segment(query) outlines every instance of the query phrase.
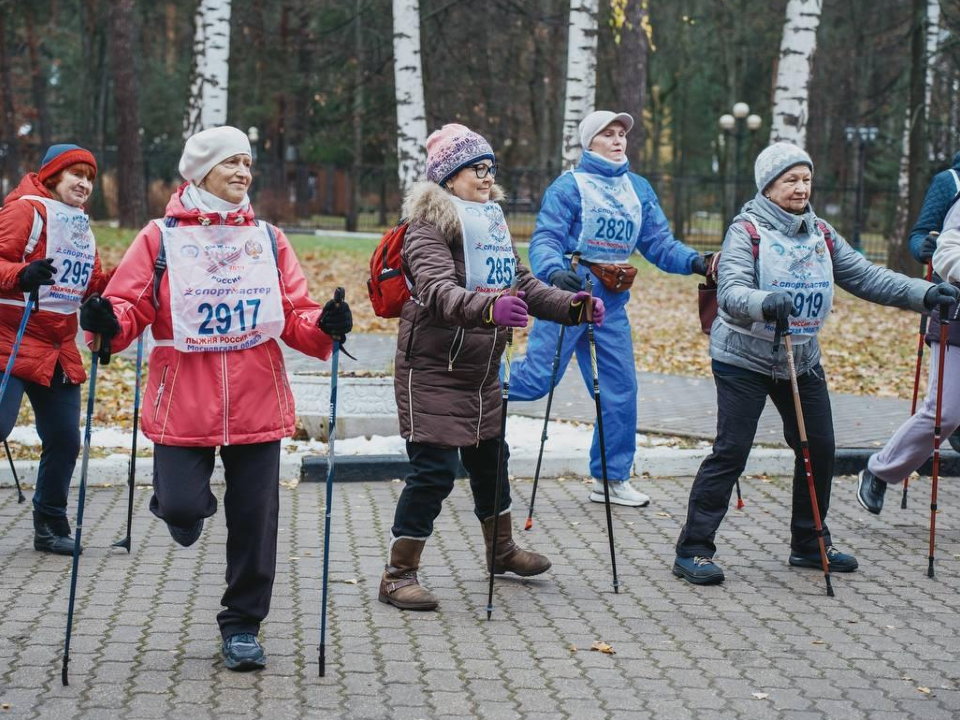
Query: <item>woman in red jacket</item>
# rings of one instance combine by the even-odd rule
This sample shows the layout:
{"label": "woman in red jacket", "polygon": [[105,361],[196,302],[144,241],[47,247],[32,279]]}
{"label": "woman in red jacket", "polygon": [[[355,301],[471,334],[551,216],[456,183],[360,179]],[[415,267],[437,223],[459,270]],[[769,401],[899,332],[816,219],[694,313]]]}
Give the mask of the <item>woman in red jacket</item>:
{"label": "woman in red jacket", "polygon": [[226,667],[235,670],[259,669],[265,666],[265,654],[256,637],[269,609],[276,564],[280,439],[295,432],[295,411],[278,339],[308,355],[327,360],[332,350],[332,336],[342,338],[353,328],[349,307],[328,302],[323,309],[308,295],[305,277],[286,236],[274,226],[256,220],[247,193],[251,180],[251,149],[246,135],[234,127],[216,127],[188,138],[178,170],[187,181],[171,196],[164,218],[150,222],[133,241],[102,297],[85,304],[80,314],[83,329],[109,336],[112,322],[119,321],[119,331],[111,340],[112,351],[123,350],[149,325],[157,344],[151,353],[141,423],[144,433],[155,443],[152,512],[165,521],[176,543],[191,546],[200,536],[204,519],[215,514],[217,503],[209,484],[218,445],[227,485],[224,500],[228,533],[225,608],[218,616]]}
{"label": "woman in red jacket", "polygon": [[34,410],[42,451],[33,500],[34,546],[37,551],[67,555],[73,554],[74,542],[66,513],[68,490],[79,450],[80,387],[86,376],[75,340],[77,332],[76,312],[83,298],[104,288],[106,283],[84,206],[92,192],[97,166],[92,153],[75,145],[53,145],[45,155],[38,173],[29,173],[6,198],[0,214],[0,366],[6,367],[29,294],[38,289],[40,311],[30,315],[0,410],[0,437],[7,438],[13,427],[25,392]]}

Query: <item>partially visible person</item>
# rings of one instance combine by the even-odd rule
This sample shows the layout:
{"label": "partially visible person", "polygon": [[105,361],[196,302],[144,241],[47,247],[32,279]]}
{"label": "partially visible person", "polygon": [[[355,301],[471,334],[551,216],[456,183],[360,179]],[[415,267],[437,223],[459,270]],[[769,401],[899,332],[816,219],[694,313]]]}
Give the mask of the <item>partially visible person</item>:
{"label": "partially visible person", "polygon": [[15,190],[8,194],[0,213],[0,368],[6,367],[30,293],[38,292],[39,310],[30,315],[0,409],[0,438],[6,439],[15,425],[24,393],[30,399],[42,448],[33,502],[34,547],[37,551],[72,556],[74,541],[66,510],[70,483],[80,448],[79,424],[81,385],[87,378],[76,342],[78,309],[84,298],[103,290],[108,279],[102,269],[88,215],[84,208],[92,193],[98,165],[91,152],[74,144],[52,145],[44,155],[38,172],[26,175]]}

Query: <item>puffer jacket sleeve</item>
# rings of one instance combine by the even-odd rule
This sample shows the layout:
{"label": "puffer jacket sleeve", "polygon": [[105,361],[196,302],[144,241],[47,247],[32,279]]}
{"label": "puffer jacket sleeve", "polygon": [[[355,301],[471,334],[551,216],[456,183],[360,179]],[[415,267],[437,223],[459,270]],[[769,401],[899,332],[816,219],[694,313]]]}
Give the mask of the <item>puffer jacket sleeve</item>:
{"label": "puffer jacket sleeve", "polygon": [[27,264],[23,260],[24,251],[33,227],[35,216],[34,206],[30,202],[22,201],[10,202],[0,210],[0,290],[7,291],[18,289],[18,276]]}
{"label": "puffer jacket sleeve", "polygon": [[564,259],[565,253],[574,251],[574,247],[568,246],[575,225],[579,225],[580,213],[580,197],[576,182],[571,173],[564,173],[551,184],[546,191],[537,218],[535,230],[530,242],[529,255],[531,267],[537,278],[547,284],[554,271],[567,269]]}
{"label": "puffer jacket sleeve", "polygon": [[284,233],[276,228],[278,247],[278,264],[280,272],[280,284],[285,321],[285,327],[280,337],[287,345],[309,356],[325,360],[330,357],[332,350],[332,339],[316,326],[321,314],[321,306],[309,295],[306,279],[294,251]]}
{"label": "puffer jacket sleeve", "polygon": [[938,275],[949,282],[960,282],[960,203],[949,210],[944,221],[942,231],[938,241],[937,248],[932,258],[934,270]]}
{"label": "puffer jacket sleeve", "polygon": [[836,231],[832,226],[828,226],[833,236],[834,249],[832,257],[834,278],[839,286],[858,297],[874,303],[922,312],[924,310],[923,299],[926,292],[933,285],[924,280],[909,277],[872,263],[848,244]]}
{"label": "puffer jacket sleeve", "polygon": [[946,216],[957,194],[957,187],[953,173],[948,170],[937,174],[931,183],[926,194],[919,214],[909,236],[909,248],[911,253],[918,262],[922,262],[919,257],[920,248],[923,241],[931,231],[941,231]]}
{"label": "puffer jacket sleeve", "polygon": [[649,261],[665,272],[686,275],[691,274],[693,262],[698,255],[697,251],[687,246],[675,238],[670,230],[668,221],[659,203],[657,196],[647,180],[631,173],[630,177],[642,205],[642,225],[640,234],[635,248]]}
{"label": "puffer jacket sleeve", "polygon": [[736,222],[728,228],[723,244],[718,270],[718,282],[717,299],[719,308],[736,320],[763,321],[762,302],[769,292],[757,288],[756,268],[751,238],[747,232]]}
{"label": "puffer jacket sleeve", "polygon": [[437,320],[448,325],[469,328],[482,326],[485,312],[497,296],[489,296],[468,291],[458,283],[453,255],[450,247],[435,225],[422,221],[418,221],[410,224],[404,239],[403,256],[420,303]]}
{"label": "puffer jacket sleeve", "polygon": [[568,325],[572,324],[570,316],[570,307],[574,294],[553,287],[542,282],[529,271],[522,263],[518,257],[516,261],[518,289],[524,292],[529,311],[533,316]]}
{"label": "puffer jacket sleeve", "polygon": [[[152,222],[143,228],[127,250],[103,291],[102,296],[110,300],[120,325],[120,331],[111,341],[111,351],[117,353],[129,346],[157,317],[153,301],[154,265],[159,248],[160,238],[159,228]],[[91,340],[91,333],[85,333],[87,345]]]}

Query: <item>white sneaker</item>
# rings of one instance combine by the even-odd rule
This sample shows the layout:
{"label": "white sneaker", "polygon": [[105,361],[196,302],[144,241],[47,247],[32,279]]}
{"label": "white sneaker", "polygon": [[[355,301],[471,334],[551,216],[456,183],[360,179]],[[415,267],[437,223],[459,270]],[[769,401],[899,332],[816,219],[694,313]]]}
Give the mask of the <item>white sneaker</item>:
{"label": "white sneaker", "polygon": [[[646,507],[650,502],[650,497],[636,490],[629,481],[617,482],[609,481],[609,495],[611,503],[631,507]],[[605,502],[603,481],[594,480],[592,491],[589,498],[592,502],[601,503]]]}

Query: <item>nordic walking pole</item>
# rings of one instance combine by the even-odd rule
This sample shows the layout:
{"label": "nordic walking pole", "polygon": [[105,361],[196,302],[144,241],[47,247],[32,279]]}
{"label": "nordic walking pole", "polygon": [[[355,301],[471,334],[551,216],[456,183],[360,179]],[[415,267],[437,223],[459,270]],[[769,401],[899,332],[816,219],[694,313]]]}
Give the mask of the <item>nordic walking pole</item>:
{"label": "nordic walking pole", "polygon": [[[494,514],[492,539],[490,551],[489,570],[488,599],[486,610],[487,620],[490,621],[493,610],[493,595],[495,568],[498,540],[498,526],[500,509],[502,484],[509,482],[506,473],[504,451],[506,440],[507,411],[509,395],[509,387],[513,346],[513,328],[508,326],[505,354],[505,366],[501,392],[501,416],[500,439],[497,458],[496,485],[494,493]],[[518,284],[513,284],[508,292],[513,296],[517,296]]]}
{"label": "nordic walking pole", "polygon": [[619,583],[617,571],[613,530],[605,445],[596,349],[595,334],[593,320],[593,279],[587,278],[587,291],[590,296],[586,301],[587,329],[589,343],[594,395],[596,407],[597,424],[603,484],[607,527],[609,543],[614,592],[619,593]]}
{"label": "nordic walking pole", "polygon": [[8,461],[15,481],[18,495],[18,504],[23,503],[25,500],[20,484],[13,459],[6,439],[4,438],[3,443]]}
{"label": "nordic walking pole", "polygon": [[[329,421],[328,430],[328,468],[326,482],[325,518],[322,570],[322,603],[318,663],[320,677],[325,677],[325,643],[328,597],[329,553],[331,513],[334,473],[337,395],[339,355],[342,338],[334,335],[333,340]],[[339,286],[334,293],[334,299],[338,307],[345,299],[345,290]]]}
{"label": "nordic walking pole", "polygon": [[823,535],[823,530],[812,470],[809,448],[797,378],[793,353],[791,332],[788,321],[782,323],[783,327],[778,327],[778,331],[782,336],[785,345],[787,362],[792,389],[797,422],[799,431],[804,466],[818,540],[822,566],[825,578],[827,596],[833,597],[834,595]]}
{"label": "nordic walking pole", "polygon": [[946,349],[948,337],[949,315],[949,304],[940,304],[940,329],[938,361],[937,393],[935,411],[933,463],[931,479],[930,522],[928,567],[927,575],[930,579],[934,577],[935,544],[937,501],[940,459],[942,404],[942,399],[944,380],[944,369]]}
{"label": "nordic walking pole", "polygon": [[[39,303],[38,290],[34,289],[29,295],[13,346],[0,384],[0,405],[1,405],[15,362],[28,320],[33,309],[39,310]],[[5,437],[3,442],[14,478],[18,495],[18,504],[25,501],[12,457]]]}
{"label": "nordic walking pole", "polygon": [[[533,513],[545,443],[548,438],[548,426],[553,398],[555,390],[565,332],[565,325],[561,325],[552,370],[550,389],[548,396],[541,439],[529,509],[524,529],[528,531],[533,528]],[[575,271],[579,263],[580,253],[573,253],[571,260],[571,269]]]}
{"label": "nordic walking pole", "polygon": [[68,674],[69,652],[75,604],[84,507],[88,465],[90,451],[93,413],[95,398],[97,372],[101,352],[109,354],[108,343],[104,343],[101,349],[101,337],[95,334],[91,346],[92,356],[84,435],[84,440],[79,489],[76,527],[67,618],[61,676],[63,686],[69,686]]}
{"label": "nordic walking pole", "polygon": [[[917,355],[911,412],[911,416],[915,415],[917,407],[919,386],[921,373],[921,369],[925,343],[925,336],[927,331],[928,317],[928,313],[921,313],[919,329]],[[904,479],[901,502],[901,508],[906,510],[909,481],[909,476]],[[927,267],[925,279],[930,283],[932,280],[933,269],[932,260],[927,262]],[[930,235],[938,235],[939,233],[931,231]]]}
{"label": "nordic walking pole", "polygon": [[133,432],[131,446],[131,456],[128,467],[128,496],[126,537],[113,543],[113,547],[125,548],[129,554],[131,550],[131,532],[135,482],[138,424],[139,414],[142,361],[144,341],[142,335],[138,338],[137,351],[134,408],[133,419]]}
{"label": "nordic walking pole", "polygon": [[738,510],[742,509],[745,505],[745,504],[742,498],[740,482],[739,476],[736,481],[736,486],[737,504],[736,506]]}

